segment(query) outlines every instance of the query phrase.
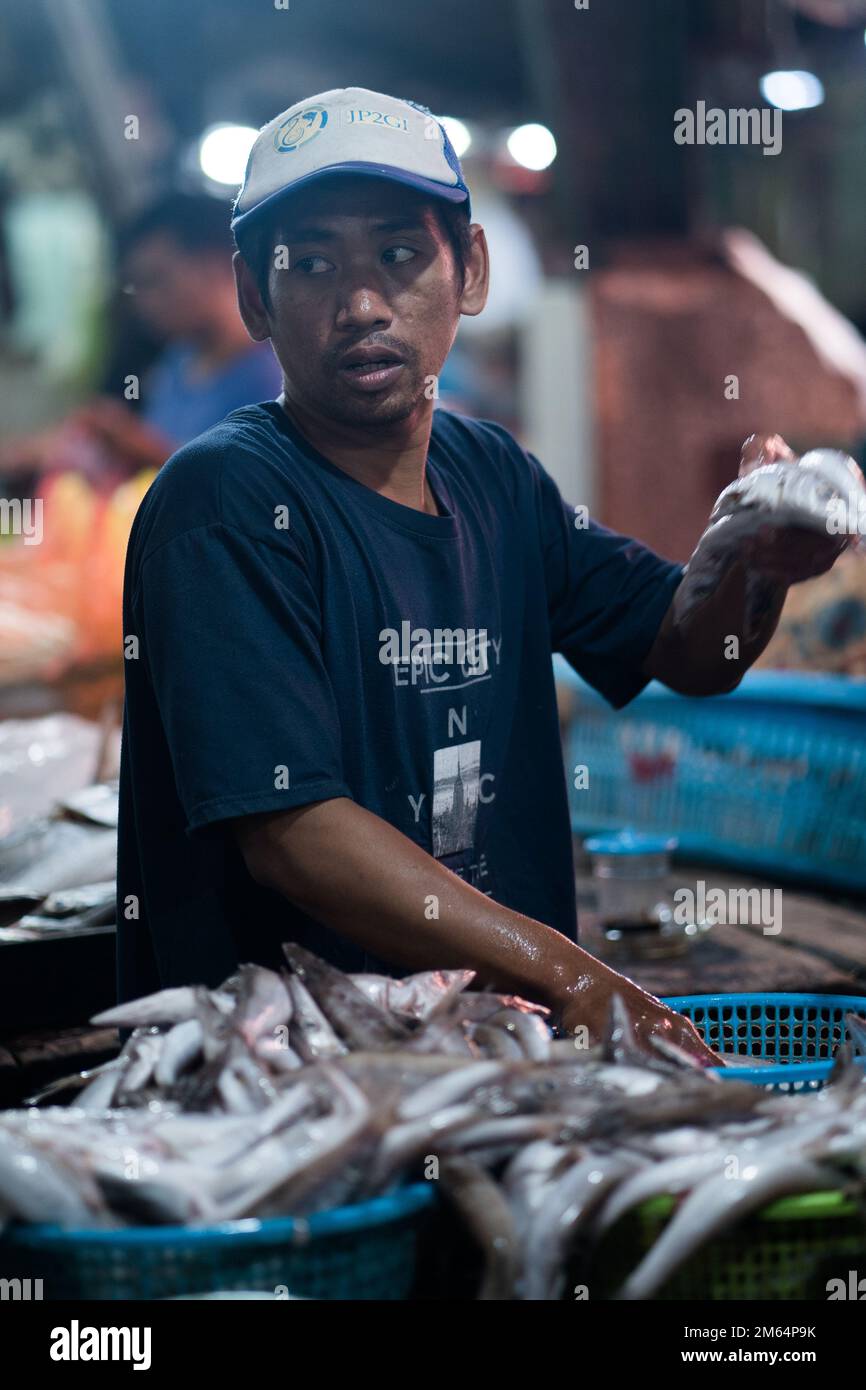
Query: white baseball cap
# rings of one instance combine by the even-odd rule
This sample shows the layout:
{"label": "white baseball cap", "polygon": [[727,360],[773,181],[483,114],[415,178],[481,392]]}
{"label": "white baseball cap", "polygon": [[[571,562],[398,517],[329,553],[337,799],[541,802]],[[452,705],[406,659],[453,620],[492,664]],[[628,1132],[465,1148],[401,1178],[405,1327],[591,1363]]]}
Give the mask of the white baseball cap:
{"label": "white baseball cap", "polygon": [[248,158],[244,180],[233,209],[232,231],[246,228],[278,200],[321,177],[337,174],[369,175],[393,180],[453,202],[465,202],[469,214],[469,194],[458,158],[441,122],[422,106],[362,88],[353,87],[325,92],[293,105],[265,125],[258,134]]}

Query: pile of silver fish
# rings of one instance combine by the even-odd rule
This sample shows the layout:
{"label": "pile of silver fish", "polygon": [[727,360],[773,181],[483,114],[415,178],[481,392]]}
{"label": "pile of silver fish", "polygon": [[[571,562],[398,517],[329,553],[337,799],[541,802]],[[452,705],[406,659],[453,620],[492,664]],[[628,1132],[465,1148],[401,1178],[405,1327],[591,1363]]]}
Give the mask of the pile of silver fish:
{"label": "pile of silver fish", "polygon": [[[287,972],[245,966],[215,991],[199,987],[168,989],[103,1013],[94,1022],[133,1030],[116,1060],[52,1085],[25,1109],[0,1113],[0,1218],[85,1229],[154,1223],[208,1224],[247,1217],[301,1216],[388,1192],[423,1175],[432,1178],[457,1209],[483,1254],[482,1299],[557,1299],[575,1265],[623,1215],[655,1195],[678,1198],[673,1216],[619,1293],[622,1298],[649,1299],[705,1241],[781,1195],[838,1188],[860,1194],[866,1174],[866,1078],[846,1042],[824,1091],[785,1095],[719,1076],[663,1041],[649,1053],[638,1045],[621,1001],[614,1000],[607,1040],[592,1048],[575,1048],[574,1039],[555,1037],[545,1009],[515,997],[471,989],[472,970],[435,971],[400,979],[344,974],[301,948],[287,945]],[[866,1047],[866,1025],[849,1015],[851,1043]]]}

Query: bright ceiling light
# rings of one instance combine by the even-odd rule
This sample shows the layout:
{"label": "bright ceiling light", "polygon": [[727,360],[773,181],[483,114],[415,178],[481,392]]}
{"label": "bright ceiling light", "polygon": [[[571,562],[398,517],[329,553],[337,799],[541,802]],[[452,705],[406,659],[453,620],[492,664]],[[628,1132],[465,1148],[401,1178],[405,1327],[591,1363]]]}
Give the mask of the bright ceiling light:
{"label": "bright ceiling light", "polygon": [[531,123],[519,127],[513,130],[507,141],[507,148],[514,161],[527,169],[538,171],[545,169],[551,165],[557,155],[557,146],[553,135],[549,129],[543,125]]}
{"label": "bright ceiling light", "polygon": [[441,118],[441,123],[445,130],[458,158],[462,158],[471,145],[472,139],[471,134],[467,126],[457,118],[445,116]]}
{"label": "bright ceiling light", "polygon": [[784,111],[792,111],[816,107],[824,102],[824,88],[817,76],[811,72],[799,70],[779,70],[765,74],[760,81],[760,88],[762,95],[767,102]]}
{"label": "bright ceiling light", "polygon": [[224,184],[237,185],[243,181],[248,155],[258,133],[254,128],[224,123],[209,128],[201,138],[199,146],[199,163],[204,174],[213,181]]}

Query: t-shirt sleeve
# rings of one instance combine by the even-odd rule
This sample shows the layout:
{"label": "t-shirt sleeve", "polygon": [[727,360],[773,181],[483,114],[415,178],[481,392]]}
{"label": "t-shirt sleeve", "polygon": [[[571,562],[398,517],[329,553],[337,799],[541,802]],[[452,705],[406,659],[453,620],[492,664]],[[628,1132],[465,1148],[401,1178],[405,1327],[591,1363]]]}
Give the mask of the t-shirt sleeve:
{"label": "t-shirt sleeve", "polygon": [[561,653],[578,674],[601,693],[617,709],[635,697],[649,681],[641,669],[684,572],[683,567],[665,560],[640,543],[617,533],[587,518],[585,511],[568,505],[538,460],[529,456],[535,480],[553,650]]}
{"label": "t-shirt sleeve", "polygon": [[153,687],[189,832],[231,817],[282,809],[352,794],[343,778],[340,725],[333,693],[321,655],[321,609],[300,546],[286,533],[277,546],[217,523],[190,530],[160,545],[144,561],[132,608],[146,668]]}

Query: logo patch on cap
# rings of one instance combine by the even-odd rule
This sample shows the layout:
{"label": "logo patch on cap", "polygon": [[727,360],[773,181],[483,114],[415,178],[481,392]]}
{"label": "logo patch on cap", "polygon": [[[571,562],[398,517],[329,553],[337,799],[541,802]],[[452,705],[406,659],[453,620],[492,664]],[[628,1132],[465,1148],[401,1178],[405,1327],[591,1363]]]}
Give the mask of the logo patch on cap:
{"label": "logo patch on cap", "polygon": [[324,106],[312,106],[292,116],[277,129],[274,136],[274,148],[280,152],[291,152],[314,138],[328,123],[328,112]]}
{"label": "logo patch on cap", "polygon": [[396,130],[407,133],[410,131],[407,117],[387,113],[377,110],[358,108],[343,108],[340,113],[340,117],[342,125],[355,125],[378,126],[385,129]]}

